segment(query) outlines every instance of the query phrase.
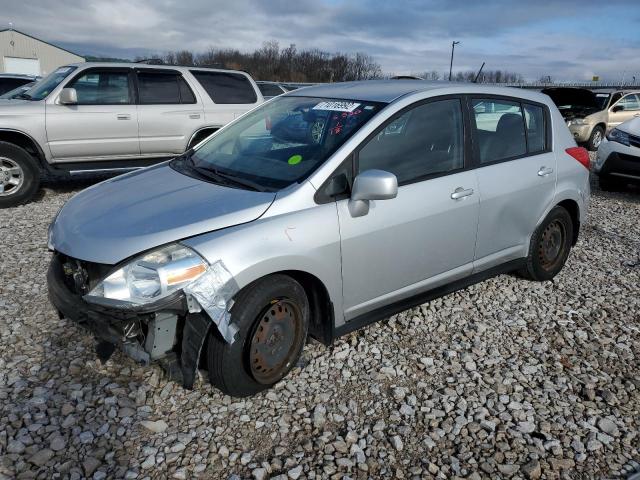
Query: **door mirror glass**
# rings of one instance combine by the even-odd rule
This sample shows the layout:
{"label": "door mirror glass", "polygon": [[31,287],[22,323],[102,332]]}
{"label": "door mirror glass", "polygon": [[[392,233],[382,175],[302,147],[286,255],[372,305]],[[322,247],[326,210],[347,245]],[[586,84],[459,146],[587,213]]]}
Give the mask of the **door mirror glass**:
{"label": "door mirror glass", "polygon": [[60,104],[67,105],[74,105],[78,103],[77,92],[75,88],[63,88],[59,96],[59,100]]}
{"label": "door mirror glass", "polygon": [[383,200],[395,198],[397,196],[398,186],[396,175],[382,170],[371,169],[363,172],[356,177],[353,186],[351,200]]}
{"label": "door mirror glass", "polygon": [[623,111],[624,109],[624,105],[616,105],[612,108],[612,112],[616,112]]}

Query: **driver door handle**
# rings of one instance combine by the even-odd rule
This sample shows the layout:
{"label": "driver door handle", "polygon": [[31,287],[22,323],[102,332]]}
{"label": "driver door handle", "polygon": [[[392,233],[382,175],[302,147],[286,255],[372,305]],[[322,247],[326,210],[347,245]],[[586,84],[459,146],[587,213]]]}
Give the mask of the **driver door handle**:
{"label": "driver door handle", "polygon": [[120,120],[129,120],[131,119],[131,115],[129,114],[117,114],[117,119]]}
{"label": "driver door handle", "polygon": [[541,166],[537,174],[541,177],[545,177],[553,173],[553,170],[554,169],[543,166]]}
{"label": "driver door handle", "polygon": [[457,187],[451,195],[451,199],[457,200],[466,197],[473,195],[474,191],[473,189],[465,189],[461,187]]}

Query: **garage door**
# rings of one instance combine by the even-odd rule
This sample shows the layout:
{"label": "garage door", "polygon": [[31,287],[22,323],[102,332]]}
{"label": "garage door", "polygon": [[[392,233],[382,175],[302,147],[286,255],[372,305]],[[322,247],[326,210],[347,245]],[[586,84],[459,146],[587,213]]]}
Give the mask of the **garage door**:
{"label": "garage door", "polygon": [[4,73],[23,74],[40,76],[40,63],[38,59],[32,59],[12,57],[8,57],[4,56]]}

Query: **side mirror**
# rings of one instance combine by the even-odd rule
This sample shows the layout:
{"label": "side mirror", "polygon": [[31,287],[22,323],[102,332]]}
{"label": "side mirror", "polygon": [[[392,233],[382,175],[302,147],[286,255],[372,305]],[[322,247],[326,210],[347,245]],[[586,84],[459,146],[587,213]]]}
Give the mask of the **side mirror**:
{"label": "side mirror", "polygon": [[74,105],[78,103],[77,92],[75,88],[63,88],[59,96],[59,100],[60,104],[67,105]]}
{"label": "side mirror", "polygon": [[616,112],[623,111],[624,109],[624,105],[616,105],[612,108],[612,112]]}
{"label": "side mirror", "polygon": [[397,197],[398,187],[397,177],[392,173],[381,170],[368,170],[359,174],[354,181],[349,206],[350,213],[354,217],[364,216],[369,212],[369,200],[385,200]]}

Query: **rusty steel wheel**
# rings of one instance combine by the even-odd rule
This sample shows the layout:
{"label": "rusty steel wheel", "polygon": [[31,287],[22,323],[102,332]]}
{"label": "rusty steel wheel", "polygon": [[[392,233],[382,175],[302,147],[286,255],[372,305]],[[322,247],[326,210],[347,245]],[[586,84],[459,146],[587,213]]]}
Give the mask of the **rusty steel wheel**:
{"label": "rusty steel wheel", "polygon": [[289,371],[296,359],[302,342],[304,342],[305,332],[301,310],[294,301],[287,299],[274,300],[265,309],[257,322],[250,342],[249,361],[251,373],[257,382],[267,385],[272,384],[280,379]]}
{"label": "rusty steel wheel", "polygon": [[548,224],[542,232],[538,248],[538,254],[541,267],[545,270],[549,271],[553,270],[562,259],[564,254],[563,249],[566,243],[566,231],[563,224],[559,220],[554,220]]}

